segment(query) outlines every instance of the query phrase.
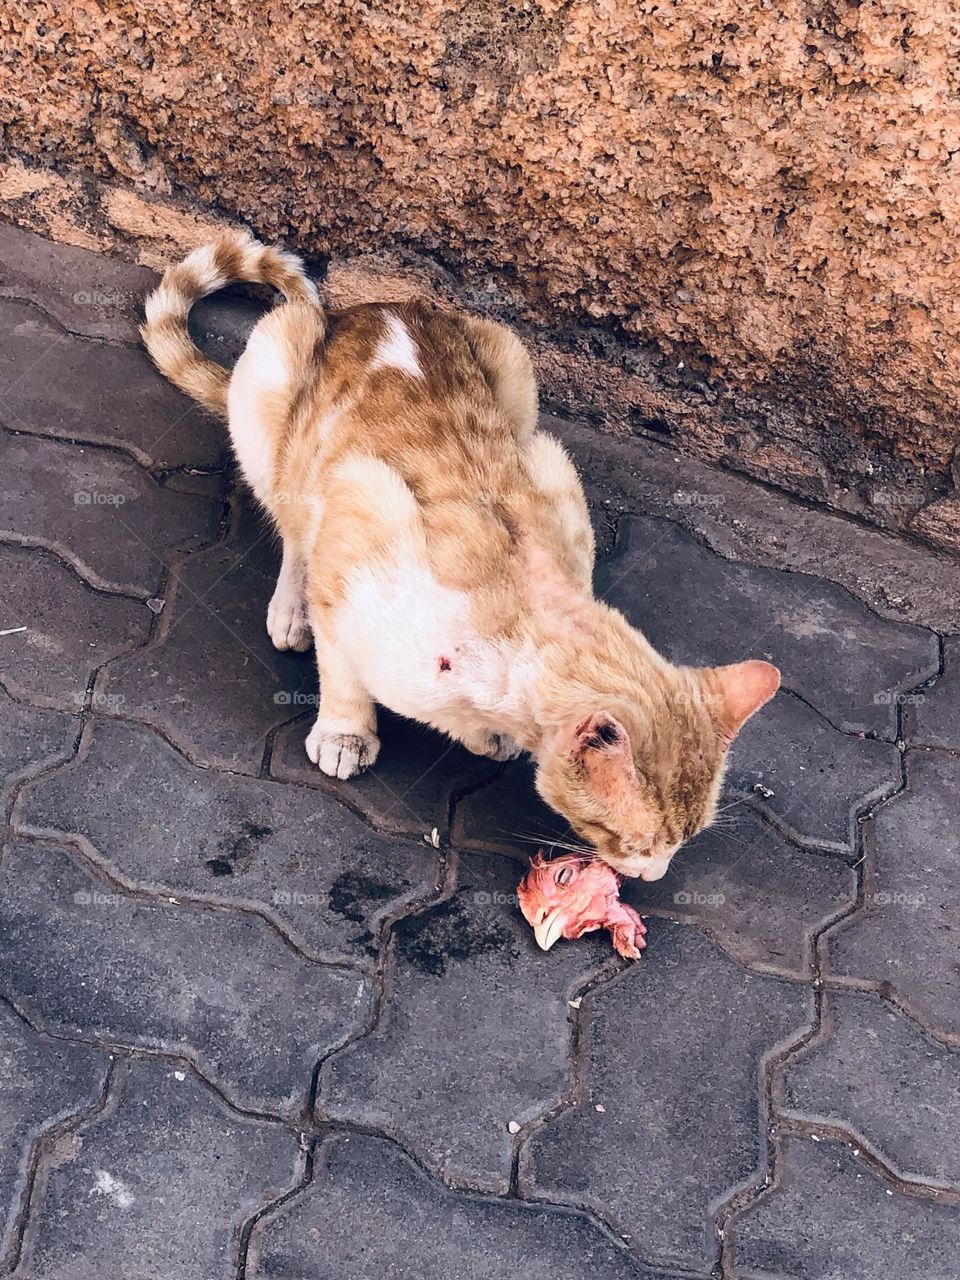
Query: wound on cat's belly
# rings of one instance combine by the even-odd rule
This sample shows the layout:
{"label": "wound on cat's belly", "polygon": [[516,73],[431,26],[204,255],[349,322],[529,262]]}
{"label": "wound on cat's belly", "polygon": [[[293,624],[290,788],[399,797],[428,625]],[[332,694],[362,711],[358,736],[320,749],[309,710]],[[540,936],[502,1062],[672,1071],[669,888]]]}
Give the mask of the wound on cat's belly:
{"label": "wound on cat's belly", "polygon": [[449,658],[441,655],[438,660],[439,664],[439,670],[442,672],[446,672],[452,670],[452,664]]}

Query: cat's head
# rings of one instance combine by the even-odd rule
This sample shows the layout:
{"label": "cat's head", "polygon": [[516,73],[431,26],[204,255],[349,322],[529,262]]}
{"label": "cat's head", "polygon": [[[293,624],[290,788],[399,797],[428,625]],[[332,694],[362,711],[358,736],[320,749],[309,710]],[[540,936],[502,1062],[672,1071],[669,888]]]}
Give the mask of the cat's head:
{"label": "cat's head", "polygon": [[663,877],[677,848],[713,822],[729,746],[744,722],[776,693],[780,682],[779,670],[767,662],[749,661],[718,668],[680,668],[665,666],[643,690],[642,699],[612,698],[586,708],[548,736],[537,754],[536,786],[543,799],[567,819],[575,833],[622,875],[653,881]]}

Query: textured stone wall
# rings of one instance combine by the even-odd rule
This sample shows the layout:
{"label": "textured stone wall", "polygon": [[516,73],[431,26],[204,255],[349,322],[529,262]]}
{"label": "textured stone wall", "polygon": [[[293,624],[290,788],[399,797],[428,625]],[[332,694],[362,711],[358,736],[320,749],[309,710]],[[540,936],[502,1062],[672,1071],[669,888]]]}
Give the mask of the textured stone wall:
{"label": "textured stone wall", "polygon": [[955,455],[960,437],[960,23],[955,6],[934,0],[858,3],[785,0],[639,0],[470,0],[129,2],[125,0],[0,0],[0,121],[7,160],[0,182],[6,217],[104,248],[127,245],[146,262],[205,227],[213,210],[332,262],[331,289],[401,287],[403,275],[522,325],[535,346],[548,403],[614,429],[650,433],[690,453],[738,467],[818,501],[960,547]]}

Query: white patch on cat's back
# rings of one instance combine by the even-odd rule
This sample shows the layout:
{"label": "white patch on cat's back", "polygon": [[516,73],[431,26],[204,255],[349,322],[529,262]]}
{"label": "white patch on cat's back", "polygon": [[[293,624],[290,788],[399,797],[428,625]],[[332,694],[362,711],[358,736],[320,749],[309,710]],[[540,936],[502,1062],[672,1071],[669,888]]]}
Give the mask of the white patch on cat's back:
{"label": "white patch on cat's back", "polygon": [[398,369],[412,377],[423,378],[423,372],[419,362],[416,346],[410,333],[403,321],[391,312],[386,311],[382,314],[388,332],[381,338],[374,353],[371,368],[376,369],[388,367]]}

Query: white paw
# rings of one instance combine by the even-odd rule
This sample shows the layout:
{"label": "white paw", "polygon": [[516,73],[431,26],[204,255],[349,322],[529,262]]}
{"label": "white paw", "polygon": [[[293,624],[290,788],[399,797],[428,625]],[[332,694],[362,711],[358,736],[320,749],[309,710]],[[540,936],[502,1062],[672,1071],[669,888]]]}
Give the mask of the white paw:
{"label": "white paw", "polygon": [[376,761],[380,747],[380,740],[373,732],[347,733],[315,724],[308,735],[305,745],[308,757],[325,775],[343,780],[356,776]]}
{"label": "white paw", "polygon": [[522,753],[522,749],[509,735],[497,734],[480,734],[475,738],[464,741],[464,745],[474,754],[484,756],[499,761],[506,761],[518,758]]}
{"label": "white paw", "polygon": [[308,621],[301,604],[287,596],[281,596],[276,592],[269,603],[267,614],[267,630],[276,649],[282,651],[292,650],[299,652],[305,651],[311,646],[312,636]]}

